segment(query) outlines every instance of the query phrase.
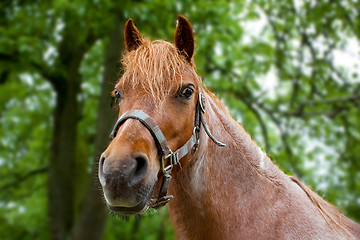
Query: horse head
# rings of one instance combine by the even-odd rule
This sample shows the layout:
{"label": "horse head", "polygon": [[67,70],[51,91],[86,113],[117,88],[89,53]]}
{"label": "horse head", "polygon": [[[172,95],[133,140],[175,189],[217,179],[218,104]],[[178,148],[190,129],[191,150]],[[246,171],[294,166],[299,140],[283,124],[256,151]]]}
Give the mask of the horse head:
{"label": "horse head", "polygon": [[157,192],[163,192],[161,197],[169,197],[155,204],[164,205],[172,197],[166,196],[166,189],[162,185],[168,185],[169,181],[163,178],[168,177],[173,165],[179,161],[179,152],[173,153],[181,147],[181,163],[184,168],[197,145],[198,135],[199,115],[197,109],[199,109],[199,98],[201,90],[201,79],[197,76],[193,62],[194,42],[192,27],[186,18],[179,16],[177,26],[175,30],[175,45],[162,41],[151,42],[143,38],[131,19],[127,21],[124,32],[126,52],[122,62],[124,66],[124,73],[117,83],[113,93],[119,103],[119,119],[114,128],[112,135],[113,139],[101,156],[98,173],[108,207],[112,211],[125,215],[138,214],[148,207],[154,205]]}

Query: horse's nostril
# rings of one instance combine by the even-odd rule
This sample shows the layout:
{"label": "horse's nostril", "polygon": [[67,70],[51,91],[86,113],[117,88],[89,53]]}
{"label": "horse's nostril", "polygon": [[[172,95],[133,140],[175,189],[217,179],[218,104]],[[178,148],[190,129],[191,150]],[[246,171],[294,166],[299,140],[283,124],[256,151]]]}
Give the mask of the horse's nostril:
{"label": "horse's nostril", "polygon": [[101,156],[99,163],[98,175],[100,182],[102,186],[105,186],[106,182],[104,175],[103,168],[104,163],[105,159],[105,157]]}
{"label": "horse's nostril", "polygon": [[136,184],[144,179],[147,173],[148,169],[148,159],[146,155],[141,153],[139,153],[134,156],[135,162],[135,167],[132,175],[129,180],[129,185],[131,186]]}

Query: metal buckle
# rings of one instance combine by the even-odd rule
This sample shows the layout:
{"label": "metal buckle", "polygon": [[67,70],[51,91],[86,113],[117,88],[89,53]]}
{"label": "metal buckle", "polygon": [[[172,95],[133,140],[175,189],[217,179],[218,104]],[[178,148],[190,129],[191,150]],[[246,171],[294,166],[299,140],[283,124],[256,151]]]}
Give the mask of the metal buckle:
{"label": "metal buckle", "polygon": [[194,126],[193,133],[193,134],[195,137],[196,142],[195,143],[193,146],[193,148],[191,154],[194,154],[197,150],[199,145],[200,139],[200,129],[197,125],[195,128]]}
{"label": "metal buckle", "polygon": [[161,199],[154,200],[149,204],[149,208],[157,209],[161,207],[166,205],[173,197],[174,199],[174,196],[172,195],[168,195],[166,196],[159,198]]}
{"label": "metal buckle", "polygon": [[173,153],[170,157],[170,159],[171,165],[175,165],[179,162],[178,155],[179,155],[178,152]]}
{"label": "metal buckle", "polygon": [[166,156],[162,155],[162,171],[164,174],[168,174],[172,170],[173,166],[171,163],[171,160],[169,165],[165,167],[165,160],[170,157],[172,157],[170,156],[174,153],[170,152],[172,153]]}
{"label": "metal buckle", "polygon": [[[173,152],[170,150],[171,152],[166,156],[163,155],[162,158],[162,169],[164,174],[168,174],[172,169],[174,165],[178,164],[179,160],[179,153],[177,152]],[[169,165],[165,167],[165,160],[167,159],[170,158],[170,163]]]}
{"label": "metal buckle", "polygon": [[[162,158],[162,170],[164,174],[166,174],[170,173],[173,168],[173,166],[177,164],[179,160],[178,157],[178,153],[175,153],[170,150],[171,152],[166,156],[163,155]],[[169,165],[165,167],[165,160],[167,159],[170,158],[170,163]]]}

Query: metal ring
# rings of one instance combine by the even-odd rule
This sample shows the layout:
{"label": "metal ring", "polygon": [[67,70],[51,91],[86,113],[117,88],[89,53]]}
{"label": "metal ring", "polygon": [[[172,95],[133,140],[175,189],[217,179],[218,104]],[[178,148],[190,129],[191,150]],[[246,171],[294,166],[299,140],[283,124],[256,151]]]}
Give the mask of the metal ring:
{"label": "metal ring", "polygon": [[193,135],[195,135],[196,139],[200,139],[199,138],[200,129],[199,126],[195,126],[193,130]]}

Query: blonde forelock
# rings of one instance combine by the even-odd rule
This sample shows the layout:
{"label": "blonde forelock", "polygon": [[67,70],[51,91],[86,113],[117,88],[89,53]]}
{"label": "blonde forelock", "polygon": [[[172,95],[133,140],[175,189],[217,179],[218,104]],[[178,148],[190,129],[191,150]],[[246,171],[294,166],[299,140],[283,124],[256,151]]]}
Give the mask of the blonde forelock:
{"label": "blonde forelock", "polygon": [[124,73],[121,79],[134,88],[141,86],[140,87],[152,95],[155,103],[160,104],[164,101],[166,95],[167,95],[172,91],[179,88],[182,82],[182,75],[185,73],[190,74],[197,78],[198,78],[193,64],[188,62],[184,56],[180,54],[175,46],[168,42],[159,40],[152,42],[145,39],[142,44],[135,50],[125,53],[122,62],[124,69]]}

